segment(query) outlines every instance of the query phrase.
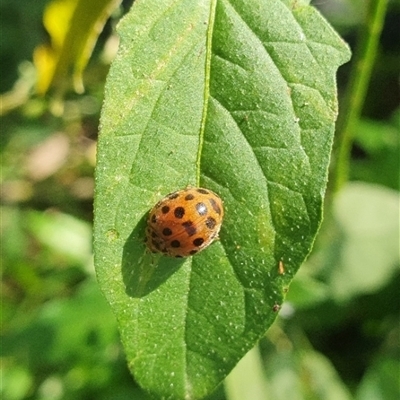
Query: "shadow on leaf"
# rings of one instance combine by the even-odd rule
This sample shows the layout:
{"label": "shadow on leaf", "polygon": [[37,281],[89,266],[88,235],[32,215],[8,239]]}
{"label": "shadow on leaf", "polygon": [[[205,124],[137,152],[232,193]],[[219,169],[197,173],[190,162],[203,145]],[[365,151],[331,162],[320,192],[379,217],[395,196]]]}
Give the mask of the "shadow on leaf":
{"label": "shadow on leaf", "polygon": [[144,242],[145,233],[146,215],[141,219],[128,238],[123,248],[122,269],[123,280],[126,288],[126,292],[129,296],[137,298],[143,297],[155,290],[171,276],[184,263],[184,259],[177,259],[158,254],[150,253]]}

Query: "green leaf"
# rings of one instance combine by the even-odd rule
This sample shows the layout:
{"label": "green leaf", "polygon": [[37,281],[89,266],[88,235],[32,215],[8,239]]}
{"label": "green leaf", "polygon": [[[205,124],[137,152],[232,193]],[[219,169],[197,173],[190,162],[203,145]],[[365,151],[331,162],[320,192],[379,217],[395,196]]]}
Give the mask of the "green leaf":
{"label": "green leaf", "polygon": [[[121,44],[107,81],[98,150],[95,211],[95,262],[99,282],[117,317],[130,368],[140,385],[158,396],[176,399],[201,398],[212,391],[271,325],[291,279],[310,250],[321,220],[321,211],[337,107],[335,81],[336,68],[349,58],[349,51],[342,41],[314,9],[299,3],[279,0],[157,1],[136,2],[119,26]],[[143,243],[147,212],[163,195],[189,185],[209,187],[224,199],[225,217],[218,241],[194,257],[178,260],[150,254]],[[278,270],[280,260],[285,268],[283,274]]]}

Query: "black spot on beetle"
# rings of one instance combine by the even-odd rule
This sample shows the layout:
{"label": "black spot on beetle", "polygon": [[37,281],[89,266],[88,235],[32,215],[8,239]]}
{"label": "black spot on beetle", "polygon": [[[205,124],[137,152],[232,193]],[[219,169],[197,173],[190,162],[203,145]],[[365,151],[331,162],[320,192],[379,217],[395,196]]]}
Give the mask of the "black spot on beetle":
{"label": "black spot on beetle", "polygon": [[209,201],[212,207],[216,213],[220,215],[221,214],[221,210],[219,206],[216,201],[212,198],[210,198]]}
{"label": "black spot on beetle", "polygon": [[212,230],[213,229],[214,229],[217,223],[215,219],[211,217],[208,217],[205,222],[206,227]]}
{"label": "black spot on beetle", "polygon": [[183,217],[185,213],[185,209],[182,207],[177,207],[176,209],[175,207],[174,213],[175,217],[179,219],[183,218]]}
{"label": "black spot on beetle", "polygon": [[188,235],[189,236],[193,236],[197,231],[196,227],[194,226],[192,221],[186,221],[181,225],[183,226],[185,230]]}
{"label": "black spot on beetle", "polygon": [[175,240],[171,241],[171,247],[175,248],[179,248],[180,246],[180,242],[178,240]]}
{"label": "black spot on beetle", "polygon": [[197,238],[193,240],[193,244],[196,246],[200,246],[204,243],[204,239],[202,238]]}
{"label": "black spot on beetle", "polygon": [[176,193],[172,193],[168,195],[167,194],[167,198],[171,200],[176,199],[178,196],[179,198],[179,193],[174,192]]}
{"label": "black spot on beetle", "polygon": [[163,214],[167,214],[170,210],[170,207],[168,206],[163,206],[161,209],[161,210]]}
{"label": "black spot on beetle", "polygon": [[168,236],[172,235],[172,230],[169,228],[164,228],[162,232],[164,236]]}
{"label": "black spot on beetle", "polygon": [[192,200],[196,197],[192,194],[189,194],[185,196],[185,200],[188,200],[186,201],[191,200]]}
{"label": "black spot on beetle", "polygon": [[198,191],[197,192],[204,194],[208,194],[210,192],[204,189],[200,188],[196,190]]}

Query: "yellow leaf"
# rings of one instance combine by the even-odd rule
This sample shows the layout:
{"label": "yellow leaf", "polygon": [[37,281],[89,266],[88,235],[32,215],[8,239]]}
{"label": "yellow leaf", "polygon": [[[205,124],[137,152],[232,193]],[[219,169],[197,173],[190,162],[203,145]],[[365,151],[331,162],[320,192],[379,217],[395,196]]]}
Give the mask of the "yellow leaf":
{"label": "yellow leaf", "polygon": [[41,45],[34,50],[34,62],[38,71],[37,92],[44,95],[52,87],[64,87],[69,77],[72,77],[75,91],[83,93],[82,73],[87,64],[97,39],[113,10],[120,4],[122,0],[53,0],[46,8],[43,18],[43,23],[51,38],[51,45]]}

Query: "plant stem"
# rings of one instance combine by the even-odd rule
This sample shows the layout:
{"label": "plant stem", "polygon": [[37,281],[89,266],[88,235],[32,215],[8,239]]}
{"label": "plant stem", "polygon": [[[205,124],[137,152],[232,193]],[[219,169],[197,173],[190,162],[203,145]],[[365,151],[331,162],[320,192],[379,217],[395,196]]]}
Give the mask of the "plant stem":
{"label": "plant stem", "polygon": [[351,148],[358,122],[360,117],[377,51],[378,44],[384,21],[388,0],[370,0],[367,11],[366,20],[360,30],[360,38],[351,75],[349,84],[344,97],[343,103],[341,107],[342,111],[338,118],[336,144],[334,154],[336,162],[332,171],[331,181],[333,185],[333,190],[338,191],[344,183],[348,180]]}

